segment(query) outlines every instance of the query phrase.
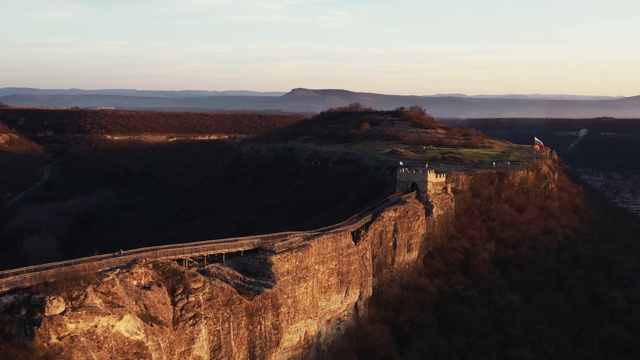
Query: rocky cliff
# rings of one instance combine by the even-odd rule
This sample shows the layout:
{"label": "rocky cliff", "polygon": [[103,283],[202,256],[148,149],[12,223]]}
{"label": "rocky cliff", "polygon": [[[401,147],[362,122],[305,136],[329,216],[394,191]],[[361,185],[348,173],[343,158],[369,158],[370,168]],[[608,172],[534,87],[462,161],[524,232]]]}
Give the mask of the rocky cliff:
{"label": "rocky cliff", "polygon": [[426,232],[425,209],[419,201],[410,199],[386,209],[365,228],[352,232],[341,232],[315,237],[297,248],[277,254],[264,253],[233,259],[198,270],[188,270],[171,261],[140,261],[128,267],[107,272],[85,287],[65,290],[50,290],[46,297],[16,296],[5,301],[5,316],[38,319],[35,326],[20,323],[22,327],[31,326],[33,342],[40,350],[64,358],[80,359],[91,358],[207,359],[296,358],[323,357],[347,330],[357,326],[359,317],[364,316],[368,300],[383,284],[393,280],[397,273],[409,268],[418,261]]}
{"label": "rocky cliff", "polygon": [[[302,246],[277,254],[265,252],[232,259],[199,270],[183,268],[171,261],[142,261],[103,274],[86,286],[46,291],[44,295],[3,297],[4,323],[15,325],[7,336],[32,338],[34,346],[45,354],[53,354],[57,357],[77,359],[93,358],[98,359],[122,358],[127,359],[246,359],[319,358],[336,357],[335,349],[359,336],[367,319],[371,301],[383,297],[390,288],[401,285],[405,274],[423,263],[432,239],[443,239],[455,210],[455,198],[469,189],[478,179],[497,176],[493,172],[450,176],[442,187],[430,190],[427,206],[412,198],[388,207],[362,228],[355,231],[325,234],[305,241]],[[505,186],[527,186],[530,182],[541,183],[540,193],[553,200],[557,174],[552,166],[541,162],[537,168],[502,174]],[[356,354],[341,353],[342,357],[352,357]],[[17,320],[29,318],[30,322]]]}

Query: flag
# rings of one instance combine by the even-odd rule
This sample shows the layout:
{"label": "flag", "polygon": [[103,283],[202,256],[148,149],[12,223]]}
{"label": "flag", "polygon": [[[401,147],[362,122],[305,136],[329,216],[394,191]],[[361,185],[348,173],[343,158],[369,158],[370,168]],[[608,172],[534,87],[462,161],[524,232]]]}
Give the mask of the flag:
{"label": "flag", "polygon": [[534,147],[537,149],[543,148],[545,147],[542,141],[536,137],[534,137]]}

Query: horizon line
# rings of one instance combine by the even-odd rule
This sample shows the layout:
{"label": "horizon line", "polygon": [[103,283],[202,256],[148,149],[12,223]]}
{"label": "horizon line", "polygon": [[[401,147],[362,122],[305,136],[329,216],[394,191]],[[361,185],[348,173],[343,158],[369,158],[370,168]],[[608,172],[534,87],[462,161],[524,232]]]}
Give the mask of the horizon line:
{"label": "horizon line", "polygon": [[536,96],[541,97],[583,97],[616,98],[624,98],[640,96],[640,94],[627,96],[623,95],[591,95],[568,93],[493,93],[484,93],[470,94],[458,92],[449,93],[417,94],[401,94],[387,93],[368,91],[358,91],[341,88],[314,88],[296,87],[287,91],[271,90],[228,89],[224,90],[198,89],[191,88],[181,89],[154,89],[120,88],[116,87],[110,88],[86,88],[72,87],[66,88],[62,87],[56,88],[45,88],[25,86],[2,86],[0,90],[19,89],[24,89],[48,91],[124,91],[151,92],[235,92],[270,93],[288,94],[296,90],[323,91],[345,91],[355,93],[360,93],[399,96],[436,97],[500,97],[527,96],[532,97]]}

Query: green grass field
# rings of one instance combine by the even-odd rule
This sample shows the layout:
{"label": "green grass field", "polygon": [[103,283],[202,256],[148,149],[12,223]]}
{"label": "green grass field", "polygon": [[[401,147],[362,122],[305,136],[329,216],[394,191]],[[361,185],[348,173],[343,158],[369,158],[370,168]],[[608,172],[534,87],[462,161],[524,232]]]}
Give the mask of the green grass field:
{"label": "green grass field", "polygon": [[391,159],[395,161],[402,161],[406,164],[415,163],[421,163],[457,165],[478,165],[485,164],[489,165],[495,162],[499,164],[527,165],[533,161],[532,146],[506,144],[493,148],[467,148],[410,146],[399,144],[395,147],[387,142],[364,142],[351,145],[337,144],[328,144],[316,145],[296,143],[295,147],[328,151],[345,152],[351,152],[369,156]]}
{"label": "green grass field", "polygon": [[431,147],[412,149],[405,149],[411,151],[415,154],[403,157],[412,161],[428,161],[453,160],[457,158],[461,161],[480,162],[508,161],[518,163],[525,163],[532,160],[531,146],[505,145],[504,147],[496,148],[487,148],[485,149],[436,147]]}
{"label": "green grass field", "polygon": [[332,146],[335,150],[342,149],[371,155],[375,155],[395,159],[400,161],[417,162],[455,162],[459,163],[508,162],[521,164],[525,164],[533,161],[532,146],[514,145],[506,145],[495,148],[469,148],[435,147],[407,146],[389,147],[389,144],[359,144],[358,146],[344,147],[338,147]]}

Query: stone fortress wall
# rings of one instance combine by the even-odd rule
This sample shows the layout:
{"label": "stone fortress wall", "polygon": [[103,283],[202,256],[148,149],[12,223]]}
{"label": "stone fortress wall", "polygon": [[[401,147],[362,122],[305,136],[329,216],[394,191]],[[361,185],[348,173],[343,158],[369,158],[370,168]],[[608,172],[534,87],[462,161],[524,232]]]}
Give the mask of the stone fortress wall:
{"label": "stone fortress wall", "polygon": [[429,194],[445,186],[446,182],[446,174],[436,174],[434,170],[430,170],[425,168],[419,168],[401,167],[397,170],[396,183],[396,193],[405,193],[415,191],[417,191],[417,198],[424,203],[428,202],[429,198]]}

